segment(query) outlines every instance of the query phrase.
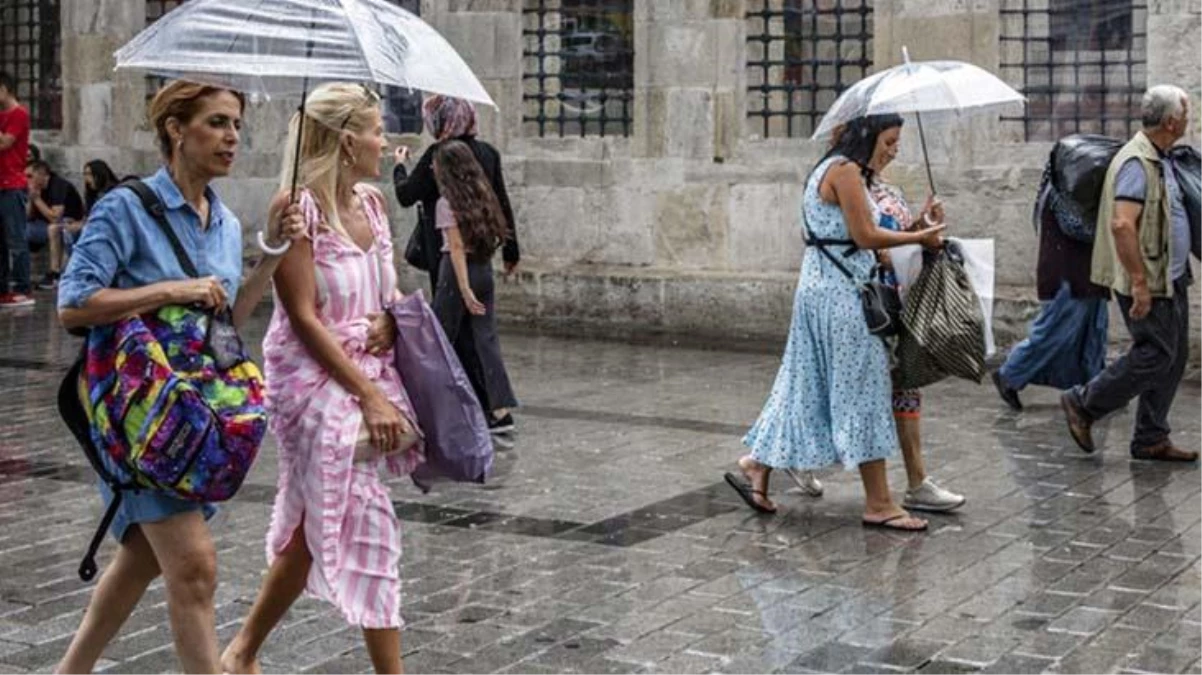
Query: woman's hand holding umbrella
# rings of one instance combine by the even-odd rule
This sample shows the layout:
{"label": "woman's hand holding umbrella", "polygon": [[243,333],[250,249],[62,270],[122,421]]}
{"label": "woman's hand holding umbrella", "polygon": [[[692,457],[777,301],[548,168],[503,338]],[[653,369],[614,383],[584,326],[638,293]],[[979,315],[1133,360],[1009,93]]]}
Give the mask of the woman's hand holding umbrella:
{"label": "woman's hand holding umbrella", "polygon": [[937,198],[933,193],[928,196],[921,213],[921,220],[929,226],[943,224],[945,219],[945,213],[942,201]]}

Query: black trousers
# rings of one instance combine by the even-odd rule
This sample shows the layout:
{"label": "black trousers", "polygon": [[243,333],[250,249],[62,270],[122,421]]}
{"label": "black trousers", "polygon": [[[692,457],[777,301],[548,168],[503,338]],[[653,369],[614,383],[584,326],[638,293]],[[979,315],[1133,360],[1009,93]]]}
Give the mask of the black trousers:
{"label": "black trousers", "polygon": [[1143,319],[1134,320],[1129,316],[1133,298],[1120,294],[1115,294],[1133,343],[1128,353],[1114,362],[1075,394],[1088,419],[1096,420],[1124,406],[1138,396],[1138,403],[1131,446],[1132,451],[1155,446],[1169,439],[1168,413],[1185,370],[1189,347],[1189,294],[1190,277],[1188,273],[1173,283],[1173,298],[1153,298],[1151,311]]}
{"label": "black trousers", "polygon": [[479,317],[468,312],[458,286],[450,255],[442,255],[432,306],[449,341],[455,350],[485,412],[490,413],[497,410],[517,407],[518,403],[512,389],[501,354],[495,312],[495,281],[491,262],[469,262],[468,266],[470,286],[477,299],[487,307],[487,313]]}

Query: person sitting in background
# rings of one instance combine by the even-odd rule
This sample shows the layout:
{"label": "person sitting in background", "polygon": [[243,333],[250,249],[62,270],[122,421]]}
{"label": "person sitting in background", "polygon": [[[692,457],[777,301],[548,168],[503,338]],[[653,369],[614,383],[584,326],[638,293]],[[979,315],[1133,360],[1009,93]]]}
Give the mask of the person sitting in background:
{"label": "person sitting in background", "polygon": [[29,163],[25,169],[28,188],[27,215],[27,240],[32,250],[39,250],[49,243],[50,255],[49,270],[39,284],[39,288],[54,289],[61,269],[62,257],[61,233],[64,221],[81,221],[84,216],[84,204],[76,188],[68,181],[55,173],[46,161],[38,160]]}
{"label": "person sitting in background", "polygon": [[85,212],[90,213],[96,202],[110,190],[118,185],[121,181],[110,166],[102,160],[96,159],[88,162],[83,168]]}
{"label": "person sitting in background", "polygon": [[45,277],[39,282],[38,287],[43,290],[51,290],[55,288],[60,271],[64,268],[71,253],[75,242],[83,228],[89,213],[98,200],[121,182],[107,163],[102,160],[93,160],[85,164],[83,171],[84,183],[84,216],[78,219],[66,218],[59,222],[49,224],[47,237],[50,250],[49,270]]}

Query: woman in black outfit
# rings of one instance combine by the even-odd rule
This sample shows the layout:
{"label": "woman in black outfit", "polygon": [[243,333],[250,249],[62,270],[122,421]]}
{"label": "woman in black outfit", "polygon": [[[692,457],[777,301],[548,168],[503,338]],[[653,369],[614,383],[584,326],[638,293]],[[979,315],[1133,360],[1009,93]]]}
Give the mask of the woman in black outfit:
{"label": "woman in black outfit", "polygon": [[440,142],[453,139],[463,141],[472,151],[489,181],[505,217],[507,235],[502,247],[505,275],[513,275],[521,259],[513,213],[503,177],[500,154],[492,145],[477,139],[477,123],[475,110],[471,103],[464,100],[436,95],[427,99],[423,105],[423,117],[426,129],[436,142],[427,148],[411,173],[405,165],[409,155],[408,147],[400,146],[395,153],[397,161],[393,177],[396,196],[401,206],[407,208],[420,203],[422,216],[417,225],[423,253],[422,267],[430,276],[432,292],[437,289],[438,271],[441,258],[441,236],[434,226],[434,215],[437,202],[441,195],[433,172],[433,156]]}
{"label": "woman in black outfit", "polygon": [[465,100],[436,95],[427,99],[422,108],[426,128],[436,142],[427,149],[411,173],[407,170],[408,148],[403,146],[397,149],[394,185],[398,202],[405,208],[421,203],[416,235],[421,243],[420,267],[429,273],[434,300],[433,307],[467,374],[494,435],[507,434],[515,429],[510,409],[517,405],[501,360],[497,337],[491,263],[486,268],[473,264],[472,285],[478,287],[487,273],[487,293],[476,292],[487,308],[487,315],[478,315],[465,311],[456,278],[444,279],[440,288],[440,269],[444,264],[444,236],[436,227],[437,206],[442,195],[435,175],[434,158],[440,147],[448,141],[460,141],[470,150],[489,185],[503,217],[505,236],[501,244],[505,275],[513,275],[521,258],[513,213],[503,178],[499,152],[491,145],[476,138],[477,126],[475,108]]}

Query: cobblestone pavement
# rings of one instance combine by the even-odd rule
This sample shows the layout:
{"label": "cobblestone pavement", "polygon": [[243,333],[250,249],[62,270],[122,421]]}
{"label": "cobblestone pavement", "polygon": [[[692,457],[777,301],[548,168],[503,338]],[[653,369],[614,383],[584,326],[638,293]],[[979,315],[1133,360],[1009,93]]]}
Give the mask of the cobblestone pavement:
{"label": "cobblestone pavement", "polygon": [[[410,672],[902,672],[1200,672],[1200,485],[1198,467],[1131,462],[1126,453],[1129,411],[1100,426],[1098,455],[1087,457],[1071,446],[1052,390],[1025,392],[1027,411],[1017,415],[1002,407],[990,386],[953,381],[930,388],[926,396],[926,458],[934,476],[970,498],[961,514],[933,517],[930,534],[909,535],[863,530],[858,523],[862,493],[855,473],[830,472],[822,500],[787,492],[784,479],[774,483],[784,512],[773,519],[753,515],[720,481],[740,452],[739,437],[757,413],[775,374],[777,355],[642,346],[507,335],[503,345],[522,402],[516,446],[499,456],[497,475],[487,486],[445,486],[424,497],[403,480],[393,485],[397,511],[405,522],[403,566],[406,664]],[[56,416],[52,393],[75,348],[46,307],[0,316],[0,672],[47,671],[63,653],[91,590],[74,572],[100,514],[90,471]],[[217,615],[221,640],[229,639],[248,610],[264,569],[264,540],[275,473],[274,446],[268,446],[245,489],[214,521],[220,567]],[[359,636],[326,605],[303,599],[269,641],[262,659],[269,672],[357,672],[371,669]],[[101,664],[109,672],[162,672],[176,669],[161,584],[154,585]],[[1199,390],[1188,385],[1179,394],[1172,421],[1180,445],[1200,447]],[[891,463],[892,485],[902,486],[901,463]]]}

